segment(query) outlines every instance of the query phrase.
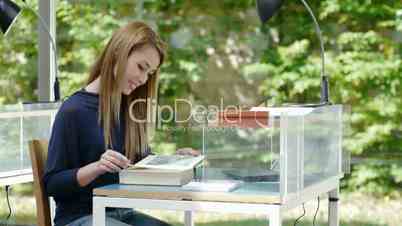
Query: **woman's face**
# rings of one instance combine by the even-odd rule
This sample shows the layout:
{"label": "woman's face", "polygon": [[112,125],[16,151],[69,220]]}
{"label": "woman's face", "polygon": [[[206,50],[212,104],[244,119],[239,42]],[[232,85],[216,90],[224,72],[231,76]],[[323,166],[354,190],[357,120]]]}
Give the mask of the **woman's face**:
{"label": "woman's face", "polygon": [[134,51],[130,56],[128,60],[127,65],[123,79],[123,83],[122,92],[125,95],[129,95],[138,87],[146,83],[149,77],[155,73],[160,62],[160,57],[158,51],[154,47],[150,45],[146,45],[146,46]]}

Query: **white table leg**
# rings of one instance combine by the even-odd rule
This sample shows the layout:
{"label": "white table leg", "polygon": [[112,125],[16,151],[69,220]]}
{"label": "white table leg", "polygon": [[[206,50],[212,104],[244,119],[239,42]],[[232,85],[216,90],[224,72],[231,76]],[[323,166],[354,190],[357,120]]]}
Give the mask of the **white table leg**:
{"label": "white table leg", "polygon": [[106,216],[105,211],[106,213],[106,208],[104,204],[102,199],[97,197],[93,197],[93,226],[105,226],[106,222]]}
{"label": "white table leg", "polygon": [[192,211],[185,211],[184,214],[184,225],[187,226],[194,226],[193,215],[194,217],[194,212]]}
{"label": "white table leg", "polygon": [[270,212],[268,218],[269,216],[269,226],[282,226],[282,218],[281,213],[279,205],[278,208],[275,209],[275,211]]}
{"label": "white table leg", "polygon": [[329,192],[328,213],[328,225],[331,226],[339,226],[339,215],[338,211],[339,199],[339,188],[338,188]]}

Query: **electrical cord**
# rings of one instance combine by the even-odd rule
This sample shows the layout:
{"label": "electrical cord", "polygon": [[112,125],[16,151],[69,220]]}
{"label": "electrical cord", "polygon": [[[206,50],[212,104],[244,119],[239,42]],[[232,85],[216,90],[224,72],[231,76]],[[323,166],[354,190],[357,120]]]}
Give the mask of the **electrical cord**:
{"label": "electrical cord", "polygon": [[317,198],[318,203],[316,211],[314,215],[313,222],[313,226],[315,226],[316,219],[320,206],[320,197]]}
{"label": "electrical cord", "polygon": [[299,220],[305,216],[306,212],[305,208],[305,204],[304,203],[302,204],[303,210],[303,214],[295,220],[294,225],[295,226],[296,226]]}
{"label": "electrical cord", "polygon": [[9,200],[9,191],[10,185],[6,185],[5,188],[6,194],[6,198],[8,206],[9,212],[8,216],[7,216],[5,225],[7,226],[8,224],[8,223],[10,216],[11,218],[12,212]]}

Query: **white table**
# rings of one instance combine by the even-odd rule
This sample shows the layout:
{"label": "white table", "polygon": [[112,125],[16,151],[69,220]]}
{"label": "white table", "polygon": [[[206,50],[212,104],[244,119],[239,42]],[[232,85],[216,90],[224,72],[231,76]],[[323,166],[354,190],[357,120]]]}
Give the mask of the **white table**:
{"label": "white table", "polygon": [[105,226],[106,207],[128,208],[141,209],[156,209],[176,211],[183,211],[185,214],[185,226],[194,226],[193,217],[195,212],[244,213],[254,214],[257,213],[266,214],[270,226],[282,226],[282,216],[284,212],[301,205],[308,201],[314,200],[319,196],[324,196],[329,197],[330,201],[328,206],[329,210],[328,220],[329,226],[339,226],[338,206],[339,184],[339,177],[335,177],[311,186],[294,196],[290,195],[284,200],[280,198],[280,193],[272,186],[267,186],[273,189],[268,189],[258,191],[250,189],[246,192],[242,189],[238,189],[232,192],[221,193],[209,192],[194,192],[184,191],[179,187],[157,186],[124,185],[120,184],[110,185],[95,189],[93,199],[93,226]]}

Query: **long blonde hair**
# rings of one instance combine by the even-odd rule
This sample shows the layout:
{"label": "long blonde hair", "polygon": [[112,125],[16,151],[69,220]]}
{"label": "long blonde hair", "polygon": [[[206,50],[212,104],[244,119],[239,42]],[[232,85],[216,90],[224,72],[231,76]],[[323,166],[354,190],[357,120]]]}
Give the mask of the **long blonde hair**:
{"label": "long blonde hair", "polygon": [[[120,125],[120,121],[119,116],[121,112],[125,120],[125,139],[124,147],[126,157],[134,162],[140,160],[143,156],[148,144],[148,132],[152,124],[131,120],[129,112],[130,103],[135,100],[142,99],[147,101],[133,105],[132,112],[137,119],[142,119],[146,121],[155,114],[155,105],[156,101],[159,69],[165,58],[165,44],[160,38],[149,26],[142,22],[131,22],[115,32],[100,56],[93,66],[88,79],[87,84],[91,83],[100,76],[99,105],[99,122],[103,129],[104,135],[105,149],[113,146],[112,140],[113,134],[113,129],[116,125]],[[136,88],[129,96],[122,95],[121,88],[125,70],[129,56],[135,51],[149,44],[158,51],[160,58],[160,63],[157,71],[154,75],[150,76],[145,84]],[[114,77],[115,66],[117,66],[117,72]],[[151,100],[153,104],[147,103]]]}

